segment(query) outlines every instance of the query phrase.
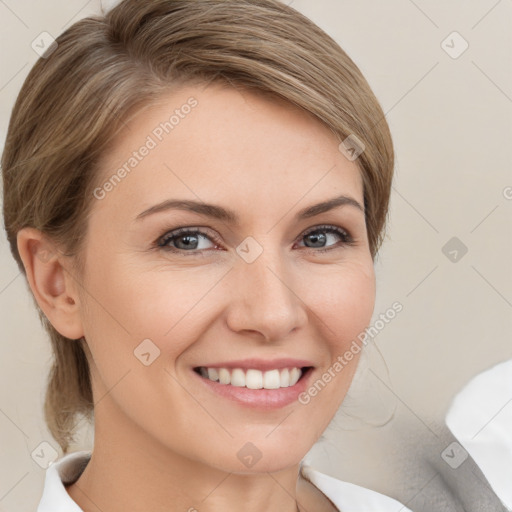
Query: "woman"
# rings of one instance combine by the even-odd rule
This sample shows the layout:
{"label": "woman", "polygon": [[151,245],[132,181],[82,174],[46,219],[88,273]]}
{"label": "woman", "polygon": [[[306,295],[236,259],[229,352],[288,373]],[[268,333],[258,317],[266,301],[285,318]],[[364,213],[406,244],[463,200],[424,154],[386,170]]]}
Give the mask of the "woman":
{"label": "woman", "polygon": [[274,0],[163,0],[147,1],[125,0],[103,17],[83,19],[64,32],[28,75],[14,108],[2,160],[5,224],[13,255],[27,279],[55,354],[44,409],[50,431],[66,454],[77,416],[94,417],[94,451],[68,454],[48,469],[39,512],[62,509],[82,511],[244,510],[248,511],[399,510],[402,506],[390,498],[329,477],[300,463],[335,415],[352,380],[360,355],[361,336],[372,317],[375,295],[374,259],[383,237],[393,170],[393,145],[382,110],[358,68],[331,38],[295,10]]}

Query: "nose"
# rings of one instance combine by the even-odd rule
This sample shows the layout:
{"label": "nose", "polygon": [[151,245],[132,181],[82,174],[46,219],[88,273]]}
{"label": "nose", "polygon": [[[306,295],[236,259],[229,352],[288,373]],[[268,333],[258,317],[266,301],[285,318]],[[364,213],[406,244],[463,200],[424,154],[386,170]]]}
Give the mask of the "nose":
{"label": "nose", "polygon": [[227,322],[230,329],[246,336],[250,333],[269,342],[283,340],[293,331],[302,327],[307,323],[308,314],[304,298],[299,296],[297,289],[297,279],[293,274],[293,267],[287,266],[284,256],[277,250],[272,252],[266,248],[261,255],[252,263],[248,263],[241,259],[236,264],[231,273],[229,287],[232,293],[227,316]]}

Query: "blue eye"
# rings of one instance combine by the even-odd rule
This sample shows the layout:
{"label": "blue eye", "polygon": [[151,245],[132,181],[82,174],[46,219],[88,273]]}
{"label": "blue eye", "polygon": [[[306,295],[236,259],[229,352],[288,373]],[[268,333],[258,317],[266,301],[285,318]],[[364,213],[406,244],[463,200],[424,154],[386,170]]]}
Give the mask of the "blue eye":
{"label": "blue eye", "polygon": [[[181,251],[190,252],[194,251],[195,252],[208,249],[208,247],[201,247],[201,240],[211,241],[210,237],[204,232],[197,228],[181,228],[164,235],[158,242],[158,246],[168,250],[176,252]],[[169,245],[171,243],[175,246]]]}
{"label": "blue eye", "polygon": [[[219,243],[215,238],[199,228],[180,228],[175,230],[168,232],[156,241],[155,245],[164,250],[185,255],[195,256],[202,255],[207,250],[218,247]],[[335,226],[327,225],[325,226],[318,226],[311,228],[301,235],[298,240],[309,240],[310,245],[301,246],[307,249],[316,252],[324,252],[345,246],[354,245],[354,241],[350,234],[345,230]],[[325,244],[337,237],[340,240],[326,246]],[[208,248],[208,243],[213,244]]]}
{"label": "blue eye", "polygon": [[[305,246],[309,249],[314,249],[319,247],[321,248],[315,252],[324,252],[346,245],[354,245],[354,240],[346,230],[337,227],[335,226],[328,225],[324,226],[317,226],[306,231],[301,238],[310,240],[313,246]],[[341,244],[334,244],[326,246],[325,245],[333,235],[336,235],[341,240]]]}

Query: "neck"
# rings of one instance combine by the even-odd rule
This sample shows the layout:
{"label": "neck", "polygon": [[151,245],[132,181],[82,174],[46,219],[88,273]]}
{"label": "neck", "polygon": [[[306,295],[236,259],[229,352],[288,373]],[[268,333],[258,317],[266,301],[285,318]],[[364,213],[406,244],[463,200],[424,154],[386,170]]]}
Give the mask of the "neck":
{"label": "neck", "polygon": [[116,407],[102,407],[101,411],[109,411],[110,418],[97,412],[95,419],[95,445],[91,459],[79,479],[67,488],[69,495],[85,512],[124,512],[128,509],[132,512],[177,512],[190,511],[207,512],[224,511],[267,512],[271,511],[297,512],[297,491],[309,496],[311,492],[311,484],[300,482],[298,465],[271,473],[265,472],[246,474],[228,472],[196,460],[192,460],[163,446],[127,418],[112,417]]}

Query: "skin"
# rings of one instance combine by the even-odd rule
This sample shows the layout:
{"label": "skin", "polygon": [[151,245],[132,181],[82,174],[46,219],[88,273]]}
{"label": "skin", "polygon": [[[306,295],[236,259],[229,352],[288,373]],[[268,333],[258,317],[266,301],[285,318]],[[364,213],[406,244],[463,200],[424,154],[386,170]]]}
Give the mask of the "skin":
{"label": "skin", "polygon": [[[42,310],[60,333],[74,341],[84,335],[88,345],[95,406],[95,439],[93,457],[78,481],[66,490],[85,512],[235,511],[258,512],[300,510],[336,510],[313,485],[298,477],[300,461],[319,438],[342,403],[357,365],[358,355],[306,406],[298,402],[266,412],[249,409],[212,393],[192,372],[193,367],[231,359],[293,357],[310,360],[315,367],[311,382],[316,381],[371,321],[375,296],[375,278],[363,212],[348,204],[297,222],[293,217],[300,209],[344,194],[363,204],[363,187],[359,169],[338,150],[338,140],[320,121],[286,102],[215,83],[208,86],[185,85],[131,119],[101,163],[102,184],[141,146],[156,127],[193,95],[199,103],[103,200],[94,199],[88,225],[84,274],[79,276],[66,258],[39,231],[28,227],[18,233],[18,245],[31,287]],[[134,220],[144,210],[169,198],[200,200],[234,210],[241,218],[238,226],[189,211],[170,210]],[[156,240],[177,227],[198,228],[217,240],[198,237],[198,249],[183,249],[183,238],[170,243],[178,253],[153,247]],[[322,224],[340,227],[350,233],[355,243],[346,246],[339,235],[327,233],[322,246],[303,232]],[[149,337],[161,353],[148,367],[133,355],[137,346]],[[264,250],[250,265],[235,250],[250,235]],[[261,459],[249,469],[238,459],[237,453],[249,440],[261,453]],[[54,257],[37,257],[51,250]]]}

